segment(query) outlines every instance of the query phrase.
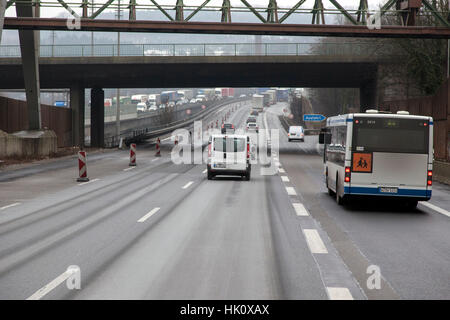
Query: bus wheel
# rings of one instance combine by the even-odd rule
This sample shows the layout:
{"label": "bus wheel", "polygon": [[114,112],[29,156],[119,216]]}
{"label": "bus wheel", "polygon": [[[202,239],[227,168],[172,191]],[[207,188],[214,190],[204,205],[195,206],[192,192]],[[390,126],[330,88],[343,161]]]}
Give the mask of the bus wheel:
{"label": "bus wheel", "polygon": [[336,201],[338,205],[343,205],[344,203],[343,196],[342,198],[339,194],[339,180],[337,175],[336,180]]}
{"label": "bus wheel", "polygon": [[333,197],[334,193],[330,187],[329,188],[328,177],[328,173],[326,176],[326,187],[328,191],[328,193],[331,197],[332,195]]}

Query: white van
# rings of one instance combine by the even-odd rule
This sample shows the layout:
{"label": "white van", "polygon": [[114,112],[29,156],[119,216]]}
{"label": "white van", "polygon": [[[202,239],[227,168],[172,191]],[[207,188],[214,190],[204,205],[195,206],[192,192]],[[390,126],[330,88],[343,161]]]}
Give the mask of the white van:
{"label": "white van", "polygon": [[288,136],[288,140],[289,142],[293,140],[302,140],[300,141],[304,142],[304,130],[302,126],[290,126],[289,129]]}
{"label": "white van", "polygon": [[140,112],[145,112],[147,109],[147,104],[145,102],[141,102],[137,104],[137,110],[138,114]]}
{"label": "white van", "polygon": [[210,180],[217,175],[235,175],[243,177],[246,181],[250,180],[251,169],[250,158],[250,138],[246,135],[230,135],[222,134],[220,135],[212,135],[209,140],[208,149],[207,174],[208,180]]}

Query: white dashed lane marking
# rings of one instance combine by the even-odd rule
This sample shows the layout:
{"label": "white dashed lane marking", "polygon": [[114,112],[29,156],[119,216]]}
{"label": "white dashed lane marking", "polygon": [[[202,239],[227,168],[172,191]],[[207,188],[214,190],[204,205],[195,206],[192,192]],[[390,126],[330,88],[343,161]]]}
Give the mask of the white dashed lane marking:
{"label": "white dashed lane marking", "polygon": [[193,181],[191,181],[189,182],[182,187],[182,189],[186,189],[192,185],[193,183]]}
{"label": "white dashed lane marking", "polygon": [[288,177],[286,176],[281,176],[282,181],[285,182],[289,182],[290,181]]}
{"label": "white dashed lane marking", "polygon": [[18,202],[16,203],[12,203],[12,204],[1,207],[0,206],[0,210],[4,210],[18,205],[21,203]]}
{"label": "white dashed lane marking", "polygon": [[450,217],[450,212],[437,206],[432,204],[428,202],[421,201],[420,204],[433,210],[439,213],[447,216]]}
{"label": "white dashed lane marking", "polygon": [[206,169],[202,172],[203,174],[207,173],[207,169]]}
{"label": "white dashed lane marking", "polygon": [[138,220],[137,222],[141,222],[140,223],[144,222],[153,215],[161,209],[158,207],[157,207],[153,209],[145,215]]}
{"label": "white dashed lane marking", "polygon": [[342,287],[326,287],[330,300],[353,300],[353,297],[350,292],[348,288]]}
{"label": "white dashed lane marking", "polygon": [[286,187],[286,192],[287,190],[288,195],[297,195],[297,194],[294,188],[292,187]]}
{"label": "white dashed lane marking", "polygon": [[77,269],[69,267],[66,271],[34,293],[34,294],[27,298],[27,300],[39,300],[46,295],[51,291],[57,287],[62,283],[68,279],[72,275],[76,272],[78,272]]}
{"label": "white dashed lane marking", "polygon": [[278,169],[279,173],[285,173],[285,170],[282,168],[280,168]]}
{"label": "white dashed lane marking", "polygon": [[308,212],[302,203],[293,203],[293,206],[296,212],[297,216],[309,216],[309,214]]}
{"label": "white dashed lane marking", "polygon": [[327,254],[328,252],[317,230],[315,229],[303,229],[304,234],[311,252],[314,254]]}
{"label": "white dashed lane marking", "polygon": [[135,166],[131,167],[128,168],[122,170],[124,171],[129,171],[136,168]]}

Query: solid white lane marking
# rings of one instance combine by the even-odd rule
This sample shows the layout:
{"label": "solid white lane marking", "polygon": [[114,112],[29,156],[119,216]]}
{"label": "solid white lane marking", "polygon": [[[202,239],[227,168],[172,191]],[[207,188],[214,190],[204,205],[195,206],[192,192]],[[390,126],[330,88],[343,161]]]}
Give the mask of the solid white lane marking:
{"label": "solid white lane marking", "polygon": [[127,171],[137,168],[133,166],[134,167],[128,167],[130,168],[123,169],[123,171]]}
{"label": "solid white lane marking", "polygon": [[13,203],[9,205],[7,205],[3,207],[0,208],[0,210],[4,210],[8,208],[10,208],[16,206],[20,204],[18,201],[17,203]]}
{"label": "solid white lane marking", "polygon": [[145,215],[138,220],[137,222],[141,222],[140,223],[144,222],[153,215],[161,209],[158,207],[157,207],[153,209]]}
{"label": "solid white lane marking", "polygon": [[87,182],[79,183],[78,186],[80,186],[94,182],[101,180],[99,179],[94,179],[92,180],[91,180]]}
{"label": "solid white lane marking", "polygon": [[207,169],[206,169],[202,172],[203,174],[207,173]]}
{"label": "solid white lane marking", "polygon": [[277,158],[279,157],[277,157],[272,158],[276,161],[280,160]]}
{"label": "solid white lane marking", "polygon": [[432,204],[428,202],[421,201],[420,204],[425,206],[439,213],[447,216],[450,217],[450,212],[444,209]]}
{"label": "solid white lane marking", "polygon": [[285,170],[284,169],[280,167],[279,170],[278,168],[279,173],[285,173]]}
{"label": "solid white lane marking", "polygon": [[167,137],[167,138],[160,140],[162,141],[166,141],[170,139],[171,139],[171,137]]}
{"label": "solid white lane marking", "polygon": [[348,288],[342,287],[326,287],[330,300],[354,300]]}
{"label": "solid white lane marking", "polygon": [[49,283],[41,288],[32,295],[25,300],[39,300],[62,283],[68,279],[71,275],[78,271],[79,270],[75,269],[68,268],[65,272],[60,275]]}
{"label": "solid white lane marking", "polygon": [[286,187],[286,192],[287,190],[288,195],[297,195],[297,194],[294,188],[292,187]]}
{"label": "solid white lane marking", "polygon": [[186,185],[185,184],[182,188],[182,189],[186,189],[192,185],[193,183],[193,181],[188,182]]}
{"label": "solid white lane marking", "polygon": [[298,217],[299,216],[309,216],[309,214],[308,212],[302,203],[292,203]]}
{"label": "solid white lane marking", "polygon": [[289,182],[290,181],[288,177],[289,176],[281,176],[282,181],[285,182]]}
{"label": "solid white lane marking", "polygon": [[311,252],[315,254],[324,254],[328,253],[328,252],[317,230],[315,229],[303,229],[304,234]]}
{"label": "solid white lane marking", "polygon": [[156,158],[151,160],[152,162],[155,161],[159,160],[161,158]]}

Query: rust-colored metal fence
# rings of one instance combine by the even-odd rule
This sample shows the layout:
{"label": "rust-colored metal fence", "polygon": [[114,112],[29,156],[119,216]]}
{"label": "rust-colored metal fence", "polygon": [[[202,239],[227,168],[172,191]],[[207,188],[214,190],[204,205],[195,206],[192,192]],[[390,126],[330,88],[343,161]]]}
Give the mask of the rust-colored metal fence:
{"label": "rust-colored metal fence", "polygon": [[449,92],[450,86],[450,82],[446,81],[434,96],[430,96],[405,100],[389,101],[381,103],[380,110],[395,112],[402,110],[408,111],[412,114],[419,115],[432,116],[434,121],[434,153],[435,159],[450,162],[450,105],[449,101],[450,97]]}
{"label": "rust-colored metal fence", "polygon": [[[55,107],[47,105],[41,105],[41,115],[42,127],[46,127],[56,133],[58,140],[58,147],[65,147],[72,146],[72,122],[71,109],[69,108]],[[27,105],[26,101],[18,100],[4,97],[0,97],[0,130],[10,133],[28,129],[28,122]]]}

